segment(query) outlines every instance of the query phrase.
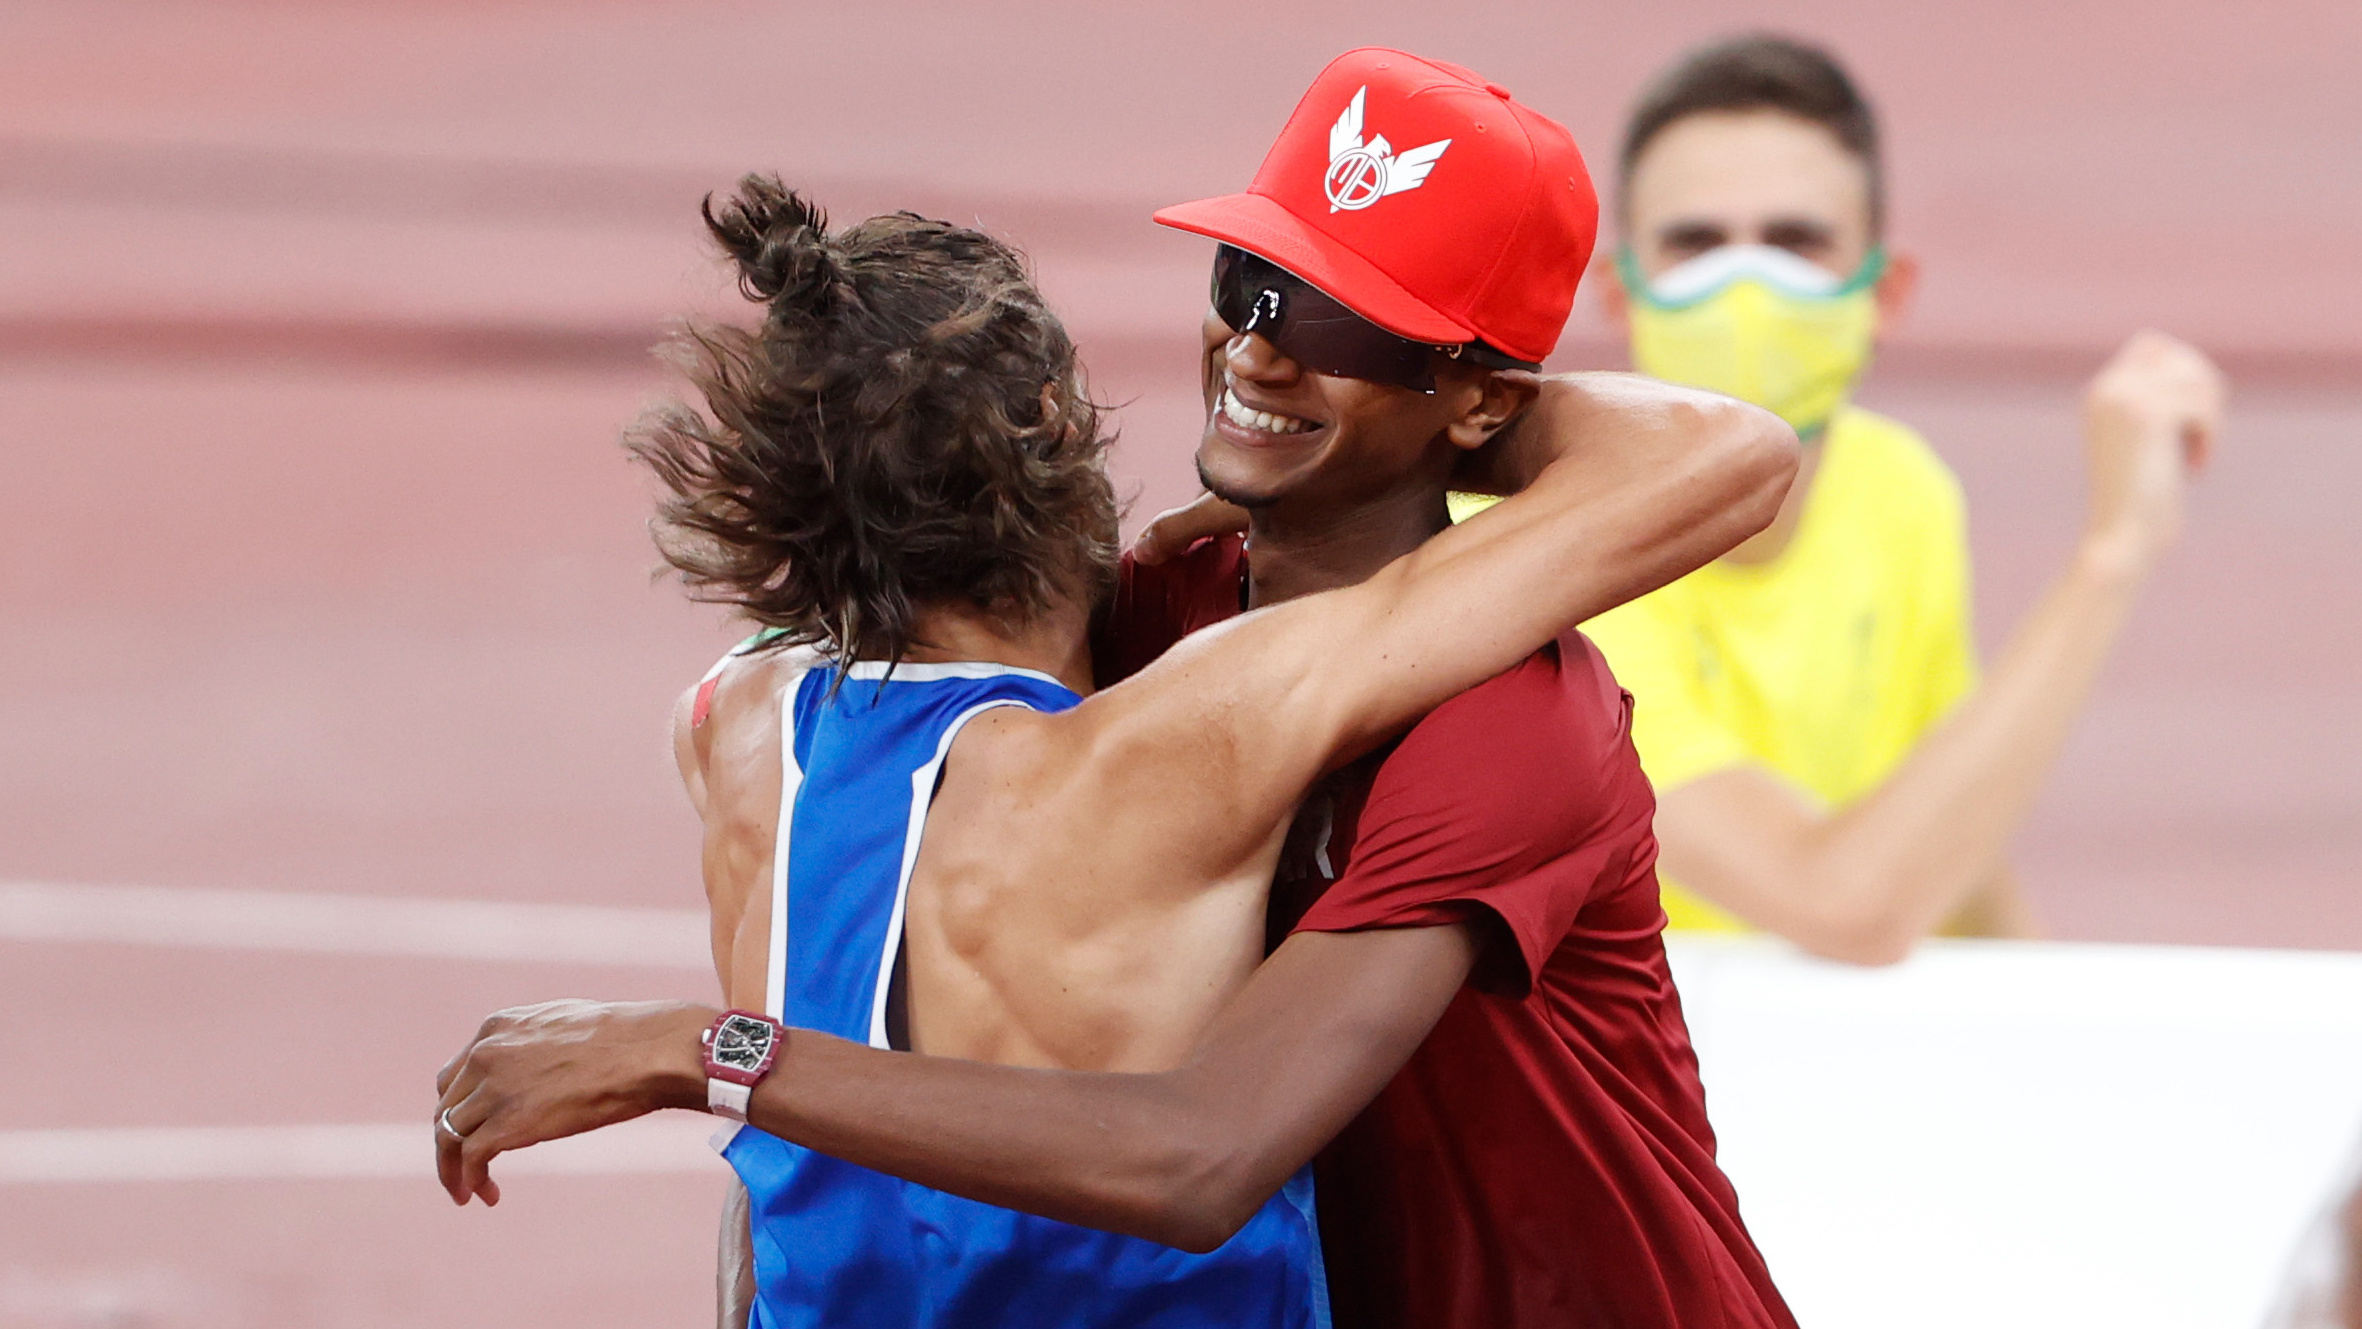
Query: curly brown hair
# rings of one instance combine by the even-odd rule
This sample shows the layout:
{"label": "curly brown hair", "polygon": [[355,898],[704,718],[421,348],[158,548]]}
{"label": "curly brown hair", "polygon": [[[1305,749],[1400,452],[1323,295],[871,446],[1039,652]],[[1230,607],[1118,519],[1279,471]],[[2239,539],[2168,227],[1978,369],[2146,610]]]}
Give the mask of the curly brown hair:
{"label": "curly brown hair", "polygon": [[822,211],[771,176],[748,175],[725,203],[703,202],[705,225],[737,264],[741,293],[768,308],[759,329],[693,323],[671,347],[706,410],[675,402],[649,410],[626,432],[625,445],[669,490],[650,526],[661,553],[697,599],[731,605],[779,632],[775,645],[817,644],[835,658],[899,660],[914,643],[918,613],[930,603],[961,603],[1023,623],[1063,596],[1098,594],[1113,571],[1117,515],[1098,407],[1086,396],[1073,344],[1011,247],[981,232],[905,213],[875,217],[831,235]]}

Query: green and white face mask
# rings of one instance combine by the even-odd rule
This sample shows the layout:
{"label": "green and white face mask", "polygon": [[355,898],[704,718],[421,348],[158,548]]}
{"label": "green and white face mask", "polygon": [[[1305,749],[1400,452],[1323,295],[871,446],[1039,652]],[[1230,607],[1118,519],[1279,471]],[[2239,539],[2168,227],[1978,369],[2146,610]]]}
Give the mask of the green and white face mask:
{"label": "green and white face mask", "polygon": [[1618,252],[1618,273],[1630,298],[1631,349],[1636,369],[1652,377],[1734,396],[1772,410],[1808,439],[1823,429],[1870,361],[1878,323],[1873,287],[1886,268],[1886,252],[1875,247],[1850,277],[1840,277],[1782,248],[1756,245],[1724,245],[1648,280],[1628,247]]}

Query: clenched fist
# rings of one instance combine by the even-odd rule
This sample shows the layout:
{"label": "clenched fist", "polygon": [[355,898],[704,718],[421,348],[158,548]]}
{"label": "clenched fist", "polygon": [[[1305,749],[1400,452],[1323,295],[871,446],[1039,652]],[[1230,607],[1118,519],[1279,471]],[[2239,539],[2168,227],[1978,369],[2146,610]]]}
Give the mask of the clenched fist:
{"label": "clenched fist", "polygon": [[2226,378],[2204,354],[2183,341],[2152,330],[2135,334],[2089,384],[2084,405],[2090,488],[2086,540],[2135,569],[2144,570],[2180,531],[2186,479],[2207,463],[2219,434],[2227,393]]}

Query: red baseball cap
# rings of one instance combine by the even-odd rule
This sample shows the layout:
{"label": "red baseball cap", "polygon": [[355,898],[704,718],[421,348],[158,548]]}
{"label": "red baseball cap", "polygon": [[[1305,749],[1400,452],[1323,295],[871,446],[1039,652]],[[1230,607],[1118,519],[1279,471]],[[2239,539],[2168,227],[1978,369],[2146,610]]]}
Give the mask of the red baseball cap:
{"label": "red baseball cap", "polygon": [[1156,222],[1222,240],[1286,268],[1390,332],[1419,341],[1455,345],[1478,339],[1514,358],[1539,363],[1555,347],[1594,244],[1599,206],[1587,169],[1568,131],[1468,69],[1384,48],[1361,48],[1342,55],[1321,72],[1298,106],[1246,192],[1182,204],[1155,213]]}

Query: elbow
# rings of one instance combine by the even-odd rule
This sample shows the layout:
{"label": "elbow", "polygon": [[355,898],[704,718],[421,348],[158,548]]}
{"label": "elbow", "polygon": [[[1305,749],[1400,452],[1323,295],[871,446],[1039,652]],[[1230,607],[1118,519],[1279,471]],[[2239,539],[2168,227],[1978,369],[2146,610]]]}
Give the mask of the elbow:
{"label": "elbow", "polygon": [[1772,524],[1801,466],[1801,445],[1792,427],[1768,410],[1730,398],[1716,398],[1701,408],[1709,417],[1713,461],[1730,486],[1732,519],[1743,524],[1750,535]]}
{"label": "elbow", "polygon": [[1267,1196],[1252,1185],[1244,1153],[1239,1149],[1203,1144],[1184,1144],[1164,1152],[1167,1158],[1138,1207],[1132,1234],[1193,1254],[1206,1254],[1219,1248],[1251,1220]]}
{"label": "elbow", "polygon": [[1158,1224],[1157,1231],[1142,1234],[1153,1240],[1190,1254],[1208,1254],[1218,1249],[1243,1227],[1255,1211],[1251,1208],[1234,1212],[1210,1206],[1187,1205]]}
{"label": "elbow", "polygon": [[1920,938],[1918,930],[1889,910],[1872,907],[1853,907],[1821,911],[1805,921],[1801,919],[1788,938],[1812,955],[1825,959],[1866,967],[1890,966],[1909,958]]}
{"label": "elbow", "polygon": [[1915,939],[1866,933],[1832,933],[1794,939],[1808,952],[1820,958],[1863,967],[1887,967],[1909,958],[1915,946]]}

